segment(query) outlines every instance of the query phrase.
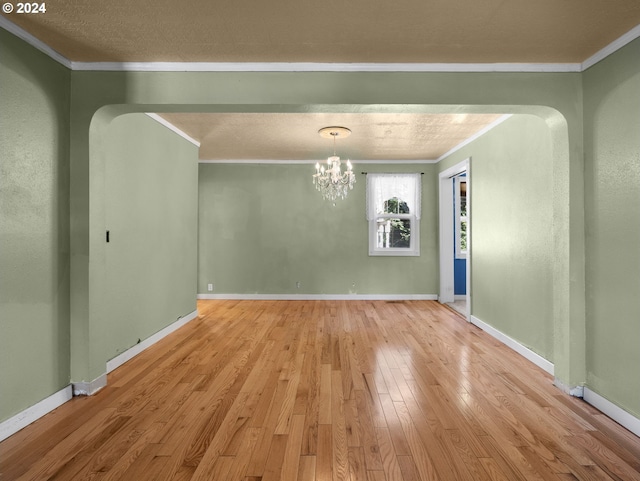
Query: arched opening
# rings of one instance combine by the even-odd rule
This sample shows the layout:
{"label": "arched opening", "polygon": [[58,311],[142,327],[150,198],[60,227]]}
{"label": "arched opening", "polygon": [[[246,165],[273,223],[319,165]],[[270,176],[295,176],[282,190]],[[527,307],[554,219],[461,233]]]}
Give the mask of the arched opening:
{"label": "arched opening", "polygon": [[[87,295],[85,303],[88,321],[84,327],[81,322],[76,326],[81,335],[75,337],[80,341],[84,335],[87,343],[78,342],[73,354],[80,371],[85,371],[88,378],[95,379],[105,360],[94,355],[89,333],[92,322],[99,322],[100,289],[104,282],[105,257],[103,240],[104,230],[104,186],[98,174],[104,170],[105,159],[102,144],[107,127],[114,118],[125,113],[153,111],[157,112],[220,111],[234,110],[238,108],[221,105],[203,106],[175,105],[123,105],[102,107],[96,114],[91,123],[89,150],[92,175],[88,176],[90,205],[88,218],[90,251],[87,273]],[[537,107],[508,107],[500,106],[499,110],[509,113],[529,113],[541,117],[549,127],[551,133],[554,162],[553,212],[554,222],[552,254],[554,261],[553,283],[553,322],[554,363],[556,367],[556,376],[570,365],[571,354],[564,352],[557,357],[558,347],[567,342],[569,325],[564,314],[570,310],[569,287],[569,237],[566,227],[569,223],[568,195],[569,191],[569,155],[567,125],[560,113],[552,109]],[[244,110],[261,111],[312,111],[316,110],[342,112],[357,109],[370,112],[395,110],[399,112],[410,111],[434,112],[467,110],[479,112],[488,110],[486,106],[462,106],[448,107],[424,105],[386,105],[382,107],[373,105],[359,106],[350,105],[312,106],[308,105],[288,106],[285,110],[281,105],[242,106]],[[496,111],[498,107],[493,106],[489,110]]]}

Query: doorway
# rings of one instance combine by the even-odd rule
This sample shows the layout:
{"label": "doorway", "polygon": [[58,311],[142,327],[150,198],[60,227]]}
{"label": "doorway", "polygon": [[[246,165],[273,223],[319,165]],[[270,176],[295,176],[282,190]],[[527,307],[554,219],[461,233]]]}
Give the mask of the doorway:
{"label": "doorway", "polygon": [[439,198],[440,262],[440,287],[439,302],[448,305],[465,316],[469,321],[471,308],[471,293],[470,276],[471,270],[470,253],[470,223],[471,219],[470,202],[470,183],[471,178],[469,168],[469,158],[439,173]]}

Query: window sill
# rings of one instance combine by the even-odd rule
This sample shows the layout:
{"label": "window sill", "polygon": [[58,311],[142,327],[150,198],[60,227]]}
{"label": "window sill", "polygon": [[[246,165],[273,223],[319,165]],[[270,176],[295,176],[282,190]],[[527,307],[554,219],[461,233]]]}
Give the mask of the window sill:
{"label": "window sill", "polygon": [[406,256],[419,257],[421,252],[417,251],[408,249],[386,249],[384,250],[377,250],[369,251],[369,256],[377,257],[378,256]]}

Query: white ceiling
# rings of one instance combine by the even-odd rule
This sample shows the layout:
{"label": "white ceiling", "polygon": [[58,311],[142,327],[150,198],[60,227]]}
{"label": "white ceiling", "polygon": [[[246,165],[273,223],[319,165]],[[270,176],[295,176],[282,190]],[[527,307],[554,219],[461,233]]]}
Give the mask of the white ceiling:
{"label": "white ceiling", "polygon": [[335,140],[336,155],[358,161],[414,161],[437,160],[443,155],[501,118],[500,114],[390,114],[386,113],[294,114],[290,113],[230,114],[173,114],[160,114],[167,121],[201,143],[200,160],[218,161],[223,160],[264,160],[317,161],[333,154],[334,144],[332,140],[320,137],[318,130],[328,126],[345,126],[353,132],[347,138]]}
{"label": "white ceiling", "polygon": [[[580,64],[640,24],[640,0],[400,0],[393,2],[374,0],[314,2],[306,0],[271,0],[267,1],[227,0],[112,0],[101,2],[86,0],[58,0],[46,4],[46,14],[2,14],[0,26],[18,27],[71,62],[270,62],[432,64]],[[351,128],[354,135],[337,143],[337,155],[355,160],[433,160],[495,121],[496,115],[326,114],[167,114],[163,117],[201,143],[200,160],[303,160],[328,157],[334,150],[330,142],[317,136],[317,129],[335,124]]]}

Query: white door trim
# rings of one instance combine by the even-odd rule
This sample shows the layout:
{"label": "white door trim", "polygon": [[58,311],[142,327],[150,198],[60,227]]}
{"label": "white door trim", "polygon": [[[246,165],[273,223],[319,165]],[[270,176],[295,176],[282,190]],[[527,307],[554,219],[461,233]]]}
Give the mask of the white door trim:
{"label": "white door trim", "polygon": [[439,235],[440,269],[440,281],[439,302],[444,303],[454,301],[454,236],[453,191],[450,180],[454,176],[466,171],[467,175],[467,197],[468,201],[467,208],[467,284],[467,320],[469,320],[471,301],[470,287],[471,253],[471,213],[470,190],[471,186],[470,169],[470,157],[463,161],[445,170],[439,174]]}

